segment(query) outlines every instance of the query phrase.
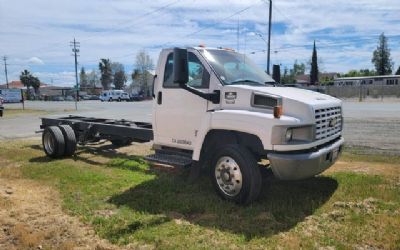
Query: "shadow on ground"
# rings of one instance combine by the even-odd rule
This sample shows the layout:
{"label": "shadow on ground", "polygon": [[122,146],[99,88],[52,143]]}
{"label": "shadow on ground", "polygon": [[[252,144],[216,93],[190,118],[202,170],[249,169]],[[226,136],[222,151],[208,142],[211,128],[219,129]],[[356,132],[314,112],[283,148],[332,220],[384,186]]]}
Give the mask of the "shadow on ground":
{"label": "shadow on ground", "polygon": [[308,216],[312,214],[330,198],[338,186],[337,181],[329,177],[316,177],[301,181],[290,182],[280,181],[270,177],[264,179],[263,189],[259,201],[249,206],[241,206],[221,200],[214,191],[210,180],[205,176],[201,177],[195,184],[188,184],[185,180],[185,174],[173,174],[158,171],[156,178],[143,183],[110,198],[109,202],[118,206],[126,206],[136,211],[158,215],[166,214],[171,219],[185,220],[204,227],[215,229],[245,236],[247,240],[257,237],[268,237],[289,230]]}
{"label": "shadow on ground", "polygon": [[[320,176],[300,181],[280,181],[274,178],[270,174],[263,177],[263,189],[258,202],[248,206],[241,206],[221,200],[214,191],[210,179],[204,174],[194,185],[187,182],[188,171],[176,170],[172,171],[153,167],[145,171],[133,167],[128,170],[154,175],[153,179],[139,184],[111,197],[108,201],[118,207],[126,207],[138,212],[168,217],[167,222],[171,219],[188,221],[193,224],[212,229],[217,229],[235,234],[242,235],[248,240],[257,237],[268,237],[289,230],[309,216],[328,201],[338,187],[337,181],[331,177]],[[107,144],[94,147],[88,146],[80,147],[73,159],[96,165],[103,165],[105,164],[92,159],[97,155],[108,158],[119,158],[125,161],[143,161],[142,157],[118,152],[112,145]],[[31,159],[32,162],[44,162],[52,160],[44,156]],[[120,229],[127,233],[134,233],[137,228],[127,225],[126,228]],[[123,168],[122,164],[107,164],[108,167]],[[42,150],[40,146],[31,146],[35,149]]]}

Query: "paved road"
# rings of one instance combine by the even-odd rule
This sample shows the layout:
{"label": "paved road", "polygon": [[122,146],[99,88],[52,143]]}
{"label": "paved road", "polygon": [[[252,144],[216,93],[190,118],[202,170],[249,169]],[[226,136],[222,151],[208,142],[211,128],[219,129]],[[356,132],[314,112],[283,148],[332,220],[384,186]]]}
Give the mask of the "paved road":
{"label": "paved road", "polygon": [[[359,146],[370,148],[376,148],[393,153],[400,154],[400,101],[395,100],[391,102],[376,102],[364,103],[345,101],[343,109],[344,113],[345,124],[343,133],[348,145]],[[47,117],[59,117],[68,114],[97,117],[111,118],[120,119],[125,119],[151,122],[152,101],[121,103],[104,103],[97,101],[85,101],[78,104],[78,111],[74,111],[75,107],[74,102],[27,102],[26,107],[30,109],[43,110],[51,112]],[[34,131],[39,129],[40,121],[38,115],[25,115],[9,118],[4,118],[0,119],[0,139],[4,139],[23,138],[37,136]],[[16,108],[21,104],[7,104],[6,108]]]}
{"label": "paved road", "polygon": [[349,102],[344,102],[344,129],[343,133],[348,145],[379,149],[388,153],[399,154],[400,156],[400,102],[396,100],[392,102],[373,102],[369,103]]}
{"label": "paved road", "polygon": [[[78,103],[78,111],[75,110],[75,102],[26,102],[25,109],[44,110],[50,114],[34,115],[30,114],[21,116],[21,115],[8,118],[6,116],[0,119],[0,139],[7,139],[22,138],[38,136],[39,135],[34,132],[38,130],[41,123],[40,117],[59,117],[71,114],[72,115],[78,115],[91,117],[132,120],[139,121],[151,122],[152,101],[134,102],[112,102],[112,103],[96,101],[86,101]],[[5,109],[10,108],[17,108],[21,107],[21,104],[5,104]]]}

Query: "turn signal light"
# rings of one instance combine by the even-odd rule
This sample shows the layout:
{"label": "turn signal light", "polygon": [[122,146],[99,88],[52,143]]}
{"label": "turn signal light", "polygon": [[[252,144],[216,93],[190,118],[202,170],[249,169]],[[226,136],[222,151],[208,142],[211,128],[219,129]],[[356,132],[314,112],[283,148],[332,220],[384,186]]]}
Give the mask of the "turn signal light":
{"label": "turn signal light", "polygon": [[274,112],[274,117],[279,119],[281,116],[283,112],[282,111],[282,106],[275,106],[273,110]]}

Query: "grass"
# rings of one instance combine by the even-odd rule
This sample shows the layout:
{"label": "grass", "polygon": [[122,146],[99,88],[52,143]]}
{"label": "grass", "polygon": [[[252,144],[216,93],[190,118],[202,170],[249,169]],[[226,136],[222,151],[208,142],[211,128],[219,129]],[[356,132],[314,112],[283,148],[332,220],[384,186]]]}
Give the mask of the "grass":
{"label": "grass", "polygon": [[[290,182],[279,181],[265,175],[261,200],[250,206],[244,207],[220,200],[215,194],[209,179],[205,176],[192,185],[186,182],[188,171],[150,167],[140,156],[134,156],[118,151],[107,145],[100,146],[96,151],[87,147],[82,148],[73,159],[50,160],[44,156],[38,141],[0,142],[0,158],[17,165],[22,177],[36,180],[55,187],[61,194],[65,211],[92,225],[99,236],[121,245],[132,243],[163,249],[207,249],[211,248],[226,249],[236,248],[257,249],[273,248],[294,249],[302,248],[311,249],[330,246],[340,249],[350,249],[358,247],[371,247],[389,249],[400,249],[400,184],[399,174],[390,175],[364,174],[348,171],[331,171],[327,174],[302,181]],[[376,164],[398,164],[398,158],[386,157],[382,163],[378,156],[367,156]],[[349,163],[367,160],[349,152],[344,154],[343,160]],[[9,169],[0,169],[0,177],[5,178],[9,175]]]}

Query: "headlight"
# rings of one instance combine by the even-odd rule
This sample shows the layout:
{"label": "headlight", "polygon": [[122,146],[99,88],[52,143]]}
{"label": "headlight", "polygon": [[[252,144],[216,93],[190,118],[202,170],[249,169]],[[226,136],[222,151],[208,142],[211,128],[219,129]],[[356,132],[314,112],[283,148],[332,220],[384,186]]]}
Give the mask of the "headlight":
{"label": "headlight", "polygon": [[273,127],[272,132],[271,143],[274,145],[296,144],[303,144],[313,142],[315,139],[315,126],[311,124],[305,124],[299,126],[283,125]]}
{"label": "headlight", "polygon": [[287,142],[291,141],[293,136],[293,130],[290,128],[286,130],[285,139]]}

